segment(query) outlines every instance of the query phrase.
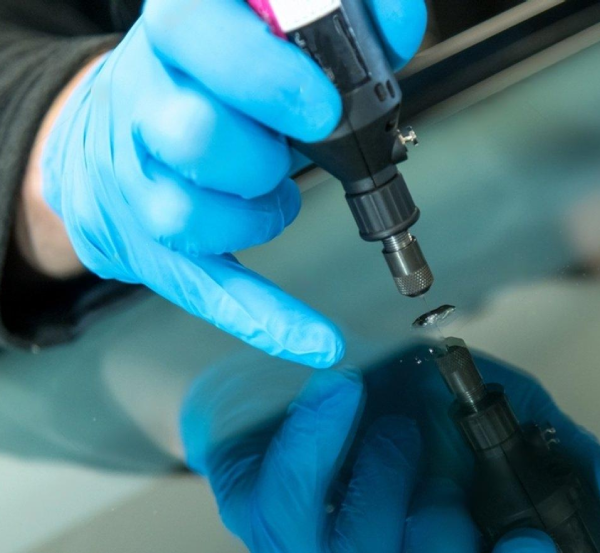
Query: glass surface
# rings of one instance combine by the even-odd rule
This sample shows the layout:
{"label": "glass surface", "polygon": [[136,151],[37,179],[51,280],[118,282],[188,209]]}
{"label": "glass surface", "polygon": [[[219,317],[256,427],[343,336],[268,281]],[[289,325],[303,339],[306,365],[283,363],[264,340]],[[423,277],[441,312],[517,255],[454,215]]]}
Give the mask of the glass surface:
{"label": "glass surface", "polygon": [[[575,53],[578,44],[571,43],[555,48],[552,60],[566,58],[545,68],[549,58],[541,56],[414,121],[421,143],[402,169],[423,215],[415,231],[437,277],[435,286],[424,301],[399,297],[377,245],[364,243],[358,237],[340,185],[319,171],[303,178],[304,207],[298,220],[283,236],[267,246],[243,253],[241,260],[335,320],[345,330],[349,344],[348,361],[364,367],[423,337],[410,328],[416,316],[445,303],[457,306],[457,312],[443,333],[462,337],[469,344],[536,374],[570,416],[600,434],[598,348],[600,332],[600,145],[600,44]],[[179,405],[190,383],[201,372],[226,380],[245,375],[244,399],[262,405],[261,417],[281,412],[310,371],[268,358],[155,297],[98,323],[78,342],[39,353],[12,353],[1,356],[0,385],[0,473],[2,477],[0,550],[4,553],[69,553],[119,551],[187,553],[245,551],[222,527],[207,481],[182,471],[178,424]]]}

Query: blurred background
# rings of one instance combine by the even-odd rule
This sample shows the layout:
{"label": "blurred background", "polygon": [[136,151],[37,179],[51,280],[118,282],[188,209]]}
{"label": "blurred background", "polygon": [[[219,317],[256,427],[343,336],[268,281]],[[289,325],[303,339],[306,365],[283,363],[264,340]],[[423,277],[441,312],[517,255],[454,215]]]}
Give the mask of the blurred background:
{"label": "blurred background", "polygon": [[437,0],[428,0],[427,3],[430,16],[428,30],[428,39],[422,47],[426,48],[432,44],[443,41],[469,29],[523,3],[523,0],[504,0],[479,2],[472,0],[449,0],[445,1]]}
{"label": "blurred background", "polygon": [[[598,342],[600,320],[600,9],[596,2],[548,0],[511,1],[431,0],[431,23],[422,52],[399,76],[405,95],[404,120],[416,128],[421,144],[401,168],[423,215],[414,230],[438,278],[425,300],[404,299],[395,290],[377,246],[360,241],[338,182],[315,168],[298,177],[305,205],[297,222],[274,243],[242,253],[239,259],[333,319],[345,330],[349,344],[348,362],[365,367],[424,338],[409,327],[416,316],[446,302],[457,306],[457,314],[444,332],[535,374],[570,415],[600,435]],[[150,296],[96,324],[77,342],[46,351],[3,353],[0,358],[0,521],[0,550],[4,553],[139,553],[229,553],[245,549],[222,528],[207,482],[184,471],[178,429],[178,411],[185,392],[196,376],[208,373],[235,378],[236,372],[257,376],[247,395],[265,395],[265,413],[279,413],[309,374],[308,370],[266,357],[160,299]]]}

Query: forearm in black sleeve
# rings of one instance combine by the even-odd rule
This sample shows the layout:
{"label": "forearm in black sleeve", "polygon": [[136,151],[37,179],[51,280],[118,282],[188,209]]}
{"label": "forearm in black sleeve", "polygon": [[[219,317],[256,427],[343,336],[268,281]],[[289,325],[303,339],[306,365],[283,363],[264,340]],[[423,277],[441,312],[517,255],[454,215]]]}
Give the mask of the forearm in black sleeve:
{"label": "forearm in black sleeve", "polygon": [[[0,5],[0,346],[38,347],[70,339],[97,311],[99,307],[129,294],[129,289],[115,282],[103,281],[89,274],[71,281],[57,282],[37,274],[26,264],[14,247],[12,237],[13,222],[20,189],[32,147],[42,120],[59,92],[88,60],[114,46],[120,38],[119,34],[109,32],[117,29],[109,23],[114,15],[108,0],[88,0],[80,4],[74,0],[55,1],[47,0],[1,0]],[[89,10],[94,5],[93,17]]]}

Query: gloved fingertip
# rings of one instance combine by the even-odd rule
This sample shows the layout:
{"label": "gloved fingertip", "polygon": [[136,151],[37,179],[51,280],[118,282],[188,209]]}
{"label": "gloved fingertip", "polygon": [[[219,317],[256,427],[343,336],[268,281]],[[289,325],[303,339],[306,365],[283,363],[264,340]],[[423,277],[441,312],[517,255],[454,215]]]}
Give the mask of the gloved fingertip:
{"label": "gloved fingertip", "polygon": [[532,529],[517,529],[506,534],[495,546],[493,553],[556,553],[556,547],[552,539],[546,534],[538,530]]}
{"label": "gloved fingertip", "polygon": [[314,81],[320,84],[311,88],[302,94],[304,108],[301,113],[301,117],[296,120],[297,124],[285,133],[306,143],[318,142],[325,139],[336,129],[341,118],[343,106],[340,94],[331,82],[322,74]]}
{"label": "gloved fingertip", "polygon": [[424,0],[399,0],[392,2],[385,0],[367,0],[367,5],[370,10],[375,23],[383,40],[387,47],[388,56],[394,69],[398,70],[405,65],[417,52],[423,39],[427,25],[427,8]]}
{"label": "gloved fingertip", "polygon": [[297,329],[301,337],[297,336],[289,341],[295,345],[287,350],[282,352],[279,356],[286,359],[318,369],[327,369],[341,362],[345,354],[346,346],[344,338],[341,332],[331,323],[322,322],[316,323]]}
{"label": "gloved fingertip", "polygon": [[333,341],[332,347],[330,351],[323,359],[323,366],[318,368],[329,368],[338,364],[342,361],[345,356],[346,350],[346,345],[345,341],[343,337],[339,331],[336,331]]}
{"label": "gloved fingertip", "polygon": [[[336,87],[317,64],[293,44],[276,39],[271,38],[263,44],[269,54],[258,65],[271,64],[270,68],[257,69],[256,73],[262,75],[262,82],[254,85],[260,87],[261,93],[235,100],[231,105],[271,129],[285,136],[309,143],[323,140],[333,132],[341,119],[343,107],[341,97]],[[277,72],[271,69],[276,66]]]}
{"label": "gloved fingertip", "polygon": [[345,344],[343,342],[337,343],[333,346],[332,350],[324,353],[310,355],[310,366],[316,369],[328,369],[333,367],[341,362],[345,355]]}

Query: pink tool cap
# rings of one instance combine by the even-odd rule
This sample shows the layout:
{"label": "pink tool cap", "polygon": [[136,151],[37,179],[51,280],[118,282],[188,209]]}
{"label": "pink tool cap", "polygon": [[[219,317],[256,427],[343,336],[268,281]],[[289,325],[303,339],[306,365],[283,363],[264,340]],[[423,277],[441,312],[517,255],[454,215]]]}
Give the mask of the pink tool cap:
{"label": "pink tool cap", "polygon": [[251,7],[270,27],[273,33],[278,36],[285,39],[286,37],[278,22],[275,14],[268,0],[248,0],[248,3]]}

